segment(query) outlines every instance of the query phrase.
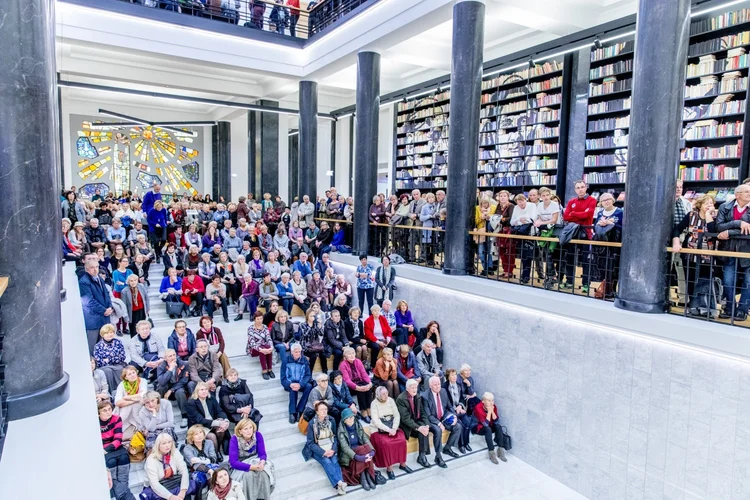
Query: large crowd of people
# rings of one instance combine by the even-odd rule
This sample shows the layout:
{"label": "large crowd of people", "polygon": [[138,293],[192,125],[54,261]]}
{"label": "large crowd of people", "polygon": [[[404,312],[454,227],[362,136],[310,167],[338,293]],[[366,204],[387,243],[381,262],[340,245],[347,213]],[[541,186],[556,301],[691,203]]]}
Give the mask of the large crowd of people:
{"label": "large crowd of people", "polygon": [[[337,195],[334,188],[315,205],[306,197],[289,207],[278,197],[265,196],[260,202],[241,196],[237,203],[202,199],[163,199],[158,185],[140,199],[126,192],[121,198],[97,195],[90,202],[79,201],[74,190],[64,193],[61,202],[66,260],[76,262],[106,462],[116,499],[130,499],[129,472],[130,461],[145,461],[146,484],[140,499],[208,498],[269,499],[277,480],[259,428],[264,408],[257,406],[246,380],[231,366],[221,330],[214,326],[214,313],[220,310],[226,322],[230,306],[239,322],[249,313],[246,355],[259,358],[263,383],[279,384],[289,395],[289,422],[307,435],[302,457],[318,461],[335,491],[344,495],[349,485],[369,490],[396,478],[396,472],[413,473],[406,460],[408,439],[414,438],[419,466],[432,467],[426,456],[434,453],[434,466],[448,467],[443,457],[456,457],[472,451],[470,433],[485,435],[491,461],[504,460],[503,435],[491,392],[478,397],[469,365],[443,369],[443,336],[438,323],[418,316],[403,299],[397,302],[396,271],[387,255],[374,267],[362,255],[353,290],[346,277],[335,272],[328,252],[351,251],[340,238],[340,246],[331,246],[337,233],[324,221],[316,225],[315,215],[344,220],[353,216],[353,202]],[[152,332],[151,308],[163,306],[176,322],[166,342]],[[161,260],[165,270],[161,280],[150,275],[151,263]],[[199,316],[199,330],[192,332],[183,318]],[[149,303],[151,281],[163,305]],[[184,444],[179,442],[177,428],[187,432]]]}

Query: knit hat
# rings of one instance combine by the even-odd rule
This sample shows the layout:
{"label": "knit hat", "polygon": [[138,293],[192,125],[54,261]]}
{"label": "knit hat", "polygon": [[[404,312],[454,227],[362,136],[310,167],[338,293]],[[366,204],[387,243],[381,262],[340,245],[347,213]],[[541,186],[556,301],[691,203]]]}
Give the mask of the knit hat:
{"label": "knit hat", "polygon": [[349,408],[347,408],[342,411],[341,416],[342,420],[345,420],[349,418],[354,416],[354,415],[353,411]]}

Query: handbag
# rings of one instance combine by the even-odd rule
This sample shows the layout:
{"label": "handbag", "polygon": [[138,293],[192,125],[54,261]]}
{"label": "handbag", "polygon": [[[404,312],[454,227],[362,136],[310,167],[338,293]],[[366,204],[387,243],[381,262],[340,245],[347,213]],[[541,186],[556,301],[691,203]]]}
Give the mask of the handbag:
{"label": "handbag", "polygon": [[317,341],[313,341],[308,344],[307,351],[309,353],[314,353],[312,354],[321,353],[324,351],[324,346],[322,342]]}
{"label": "handbag", "polygon": [[[389,415],[381,418],[381,423],[390,429],[393,429],[394,417],[393,415]],[[383,433],[388,433],[388,431],[383,431],[382,429],[378,429],[378,432]]]}
{"label": "handbag", "polygon": [[503,448],[507,451],[508,451],[512,449],[512,440],[511,436],[507,433],[507,429],[505,426],[501,426]]}
{"label": "handbag", "polygon": [[185,310],[185,304],[181,301],[166,301],[166,311],[168,315],[173,316],[182,317]]}
{"label": "handbag", "polygon": [[300,418],[298,424],[298,429],[301,434],[306,435],[309,423],[308,421],[303,418]]}
{"label": "handbag", "polygon": [[182,474],[176,474],[168,478],[160,480],[161,485],[170,491],[181,486],[181,480]]}

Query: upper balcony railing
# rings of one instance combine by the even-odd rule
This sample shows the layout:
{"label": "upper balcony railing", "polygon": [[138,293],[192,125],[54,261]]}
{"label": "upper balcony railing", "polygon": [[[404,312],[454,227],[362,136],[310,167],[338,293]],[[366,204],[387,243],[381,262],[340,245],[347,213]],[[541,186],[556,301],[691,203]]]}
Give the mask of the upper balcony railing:
{"label": "upper balcony railing", "polygon": [[[269,33],[273,33],[303,41],[319,36],[330,28],[347,20],[379,0],[300,0],[299,7],[289,4],[289,0],[119,0],[122,2],[199,18],[211,20]],[[81,3],[104,8],[112,2],[109,0],[85,0]],[[214,30],[220,25],[212,25]]]}

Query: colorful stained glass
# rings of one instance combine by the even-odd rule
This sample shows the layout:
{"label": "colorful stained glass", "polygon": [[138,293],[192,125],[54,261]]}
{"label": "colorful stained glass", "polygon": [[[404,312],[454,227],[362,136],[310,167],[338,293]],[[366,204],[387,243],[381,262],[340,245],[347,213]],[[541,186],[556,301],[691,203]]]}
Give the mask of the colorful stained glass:
{"label": "colorful stained glass", "polygon": [[194,183],[197,183],[199,180],[199,162],[192,162],[188,164],[181,167],[188,179]]}
{"label": "colorful stained glass", "polygon": [[121,193],[130,189],[130,137],[118,131],[115,136],[115,157],[113,175],[114,187],[115,193]]}
{"label": "colorful stained glass", "polygon": [[105,164],[112,160],[111,155],[104,158],[91,164],[79,171],[79,176],[84,179],[88,178],[89,176],[96,175],[103,171],[106,172],[105,168],[103,168]]}
{"label": "colorful stained glass", "polygon": [[136,175],[136,179],[140,184],[144,191],[151,189],[154,185],[162,183],[160,177],[140,171]]}
{"label": "colorful stained glass", "polygon": [[137,161],[133,161],[133,166],[138,169],[145,172],[149,172],[151,171],[151,167],[143,163]]}
{"label": "colorful stained glass", "polygon": [[109,186],[104,183],[90,183],[84,185],[80,187],[79,192],[79,196],[84,199],[90,199],[96,194],[96,190],[99,189],[100,191],[100,195],[104,197],[109,193]]}
{"label": "colorful stained glass", "polygon": [[78,138],[76,142],[76,147],[78,155],[84,158],[93,159],[100,155],[94,146],[93,146],[88,137],[83,136]]}
{"label": "colorful stained glass", "polygon": [[197,157],[199,153],[197,150],[185,147],[186,146],[180,146],[180,152],[178,160],[178,164],[182,164],[182,161],[187,161],[193,159]]}
{"label": "colorful stained glass", "polygon": [[196,195],[199,193],[193,187],[191,183],[189,182],[175,165],[171,164],[165,168],[167,178],[172,187],[174,192],[177,192],[181,190],[189,192],[192,195]]}

